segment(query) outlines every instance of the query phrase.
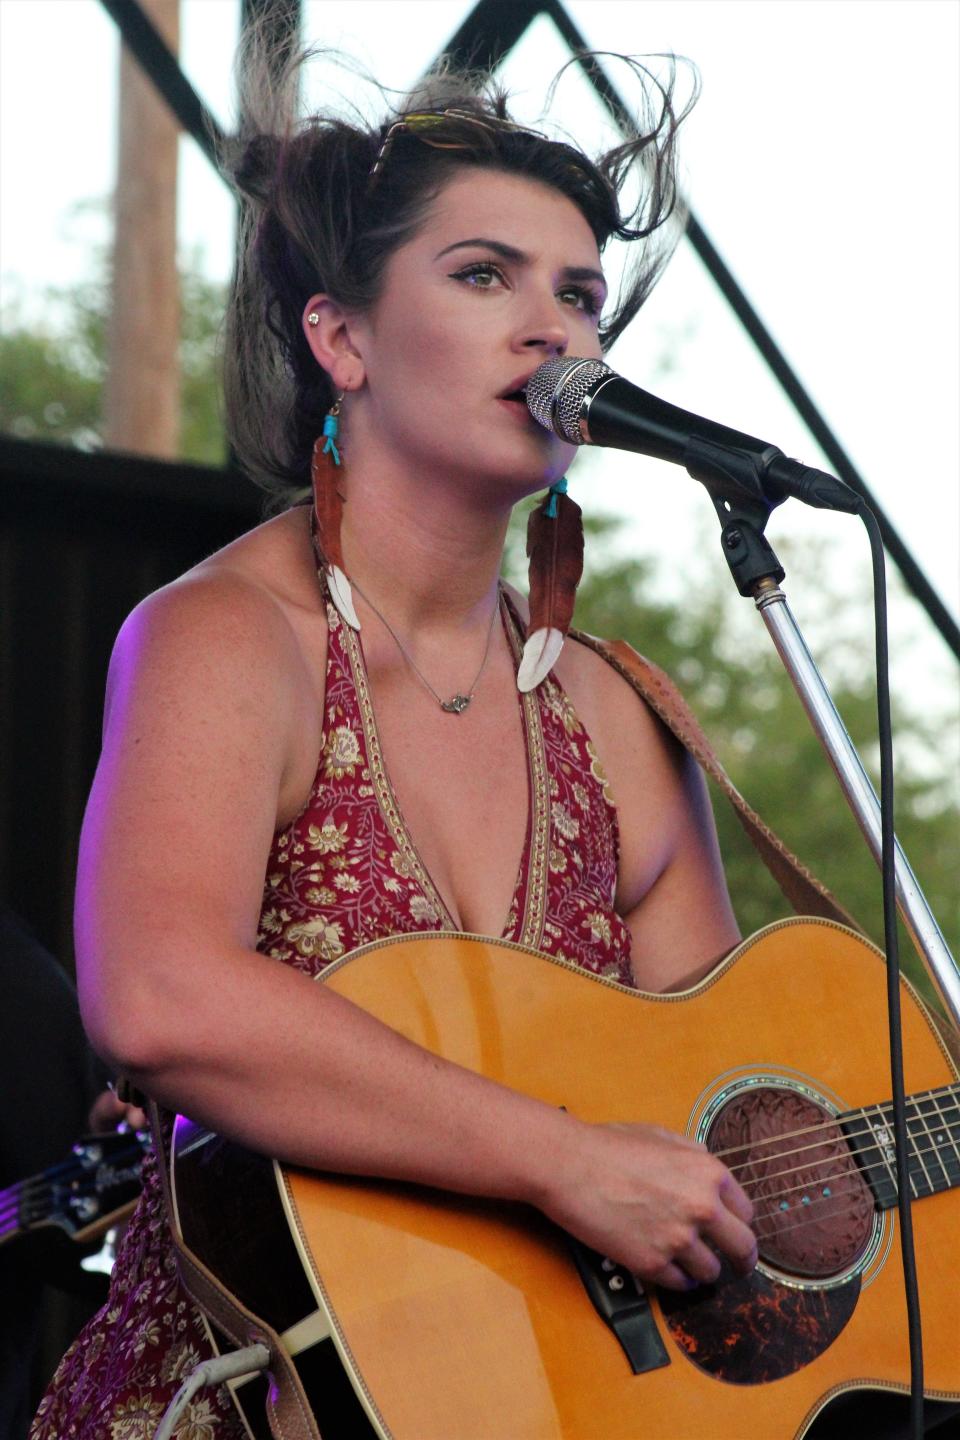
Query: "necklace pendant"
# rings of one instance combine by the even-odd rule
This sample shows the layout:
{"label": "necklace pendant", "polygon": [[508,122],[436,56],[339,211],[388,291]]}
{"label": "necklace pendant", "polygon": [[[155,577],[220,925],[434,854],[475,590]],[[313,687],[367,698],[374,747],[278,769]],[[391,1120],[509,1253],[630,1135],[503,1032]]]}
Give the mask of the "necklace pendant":
{"label": "necklace pendant", "polygon": [[458,715],[464,712],[470,704],[472,699],[472,695],[465,696],[461,693],[457,693],[449,700],[440,702],[441,707],[444,712]]}

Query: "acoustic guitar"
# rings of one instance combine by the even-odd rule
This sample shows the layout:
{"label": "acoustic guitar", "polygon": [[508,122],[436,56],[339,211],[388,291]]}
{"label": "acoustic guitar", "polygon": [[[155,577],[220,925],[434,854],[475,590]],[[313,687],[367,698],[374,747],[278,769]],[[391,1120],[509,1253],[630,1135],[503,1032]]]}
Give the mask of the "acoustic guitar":
{"label": "acoustic guitar", "polygon": [[[243,1305],[283,1335],[324,1440],[365,1435],[406,1440],[731,1440],[800,1437],[832,1396],[860,1386],[907,1392],[909,1368],[898,1231],[882,956],[873,946],[835,922],[790,918],[745,941],[691,991],[665,995],[640,994],[518,945],[433,933],[373,943],[327,968],[321,980],[428,1050],[593,1122],[654,1122],[702,1141],[728,1164],[753,1199],[760,1260],[754,1273],[682,1294],[643,1288],[611,1261],[580,1246],[533,1210],[386,1182],[304,1172],[258,1156],[177,1116],[170,1151],[173,1210],[180,1237]],[[960,1082],[937,1029],[906,980],[901,985],[910,1142],[909,1161],[929,1397],[960,1399]],[[234,1384],[233,1396],[252,1436],[266,1436],[263,1377]]]}

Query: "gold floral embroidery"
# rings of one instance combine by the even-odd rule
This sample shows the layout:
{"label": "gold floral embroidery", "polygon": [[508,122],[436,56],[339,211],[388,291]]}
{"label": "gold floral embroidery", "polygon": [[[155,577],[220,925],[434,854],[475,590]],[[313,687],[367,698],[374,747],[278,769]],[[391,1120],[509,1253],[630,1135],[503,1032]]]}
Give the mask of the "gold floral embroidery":
{"label": "gold floral embroidery", "polygon": [[353,894],[358,893],[361,887],[359,879],[358,878],[343,871],[336,874],[333,879],[333,885],[342,892]]}
{"label": "gold floral embroidery", "polygon": [[210,1399],[206,1397],[198,1397],[192,1401],[184,1417],[179,1423],[175,1434],[177,1440],[213,1440],[216,1435],[218,1418],[213,1411]]}
{"label": "gold floral embroidery", "polygon": [[165,1357],[160,1370],[160,1377],[162,1382],[168,1384],[175,1381],[179,1382],[200,1363],[201,1357],[198,1350],[191,1343],[185,1343],[170,1350]]}
{"label": "gold floral embroidery", "polygon": [[263,911],[260,918],[259,933],[266,935],[275,934],[282,928],[279,917],[275,909],[269,909]]}
{"label": "gold floral embroidery", "polygon": [[565,873],[568,867],[567,857],[563,851],[556,847],[551,847],[550,852],[549,863],[550,871],[555,874],[561,874]]}
{"label": "gold floral embroidery", "polygon": [[287,939],[295,948],[298,954],[304,958],[315,957],[328,962],[339,957],[344,951],[342,925],[338,922],[330,922],[321,917],[318,917],[290,926],[287,932]]}
{"label": "gold floral embroidery", "polygon": [[614,807],[614,802],[608,779],[592,742],[587,738],[586,743],[586,750],[591,762],[591,775],[601,785],[604,796],[610,805]]}
{"label": "gold floral embroidery", "polygon": [[323,907],[333,904],[336,899],[335,891],[325,886],[319,887],[313,886],[306,890],[304,897],[308,904]]}
{"label": "gold floral embroidery", "polygon": [[[308,839],[313,848],[321,855],[340,852],[344,847],[347,840],[347,822],[336,825],[332,819],[328,819],[320,826],[310,824],[307,831]],[[356,737],[348,731],[352,741],[356,745]]]}
{"label": "gold floral embroidery", "polygon": [[163,1415],[164,1407],[162,1403],[153,1401],[146,1395],[129,1396],[115,1411],[110,1430],[110,1440],[150,1440],[154,1433]]}
{"label": "gold floral embroidery", "polygon": [[414,894],[410,897],[409,909],[412,916],[419,923],[434,923],[439,918],[436,909],[424,895]]}
{"label": "gold floral embroidery", "polygon": [[341,779],[345,775],[353,775],[360,758],[360,744],[354,731],[347,725],[338,725],[332,732],[327,745],[324,761],[324,774],[329,779]]}
{"label": "gold floral embroidery", "polygon": [[582,920],[582,928],[589,929],[591,938],[594,943],[602,943],[609,946],[611,942],[611,924],[609,916],[599,911],[593,910]]}
{"label": "gold floral embroidery", "polygon": [[555,684],[551,683],[550,691],[547,697],[547,705],[560,721],[567,737],[570,738],[582,732],[582,727],[569,699]]}
{"label": "gold floral embroidery", "polygon": [[553,806],[552,813],[553,824],[560,835],[566,839],[573,840],[578,839],[580,832],[579,822],[570,815],[569,811],[565,805],[559,803]]}

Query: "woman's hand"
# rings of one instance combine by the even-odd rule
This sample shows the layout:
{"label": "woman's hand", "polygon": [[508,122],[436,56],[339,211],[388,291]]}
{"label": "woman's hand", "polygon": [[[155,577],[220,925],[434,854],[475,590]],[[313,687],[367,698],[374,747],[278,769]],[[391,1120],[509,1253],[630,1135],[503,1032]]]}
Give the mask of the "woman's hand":
{"label": "woman's hand", "polygon": [[122,1101],[113,1089],[107,1088],[98,1094],[91,1107],[88,1117],[88,1126],[93,1133],[104,1133],[118,1129],[122,1125],[132,1131],[145,1131],[149,1127],[146,1113],[138,1106]]}
{"label": "woman's hand", "polygon": [[556,1223],[605,1256],[630,1269],[640,1280],[682,1291],[697,1283],[713,1283],[719,1276],[723,1254],[740,1273],[752,1271],[757,1259],[756,1239],[749,1226],[754,1207],[729,1170],[702,1145],[653,1125],[581,1125],[580,1143],[568,1150],[540,1207]]}

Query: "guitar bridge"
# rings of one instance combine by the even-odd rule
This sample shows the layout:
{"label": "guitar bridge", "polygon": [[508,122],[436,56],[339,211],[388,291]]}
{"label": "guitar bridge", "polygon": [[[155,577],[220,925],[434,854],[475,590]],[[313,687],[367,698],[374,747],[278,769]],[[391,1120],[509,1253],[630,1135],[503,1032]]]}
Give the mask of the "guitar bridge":
{"label": "guitar bridge", "polygon": [[670,1358],[661,1338],[646,1294],[631,1272],[568,1235],[567,1239],[585,1289],[598,1315],[613,1332],[622,1347],[634,1374],[640,1374],[670,1364]]}

